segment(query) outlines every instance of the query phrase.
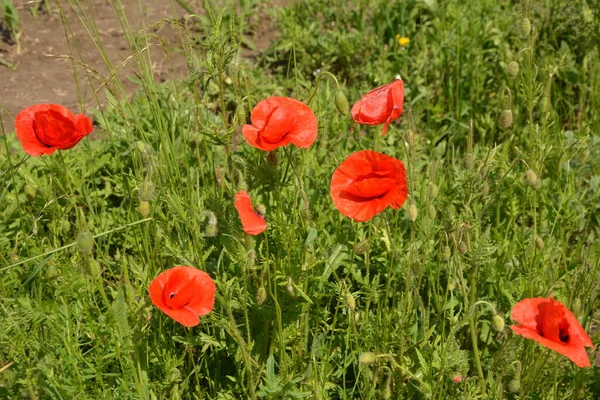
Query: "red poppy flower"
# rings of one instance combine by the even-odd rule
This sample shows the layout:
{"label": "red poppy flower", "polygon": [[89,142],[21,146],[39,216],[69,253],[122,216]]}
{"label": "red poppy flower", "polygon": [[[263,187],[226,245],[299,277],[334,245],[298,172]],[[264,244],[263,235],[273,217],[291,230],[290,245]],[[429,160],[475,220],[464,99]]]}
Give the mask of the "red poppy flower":
{"label": "red poppy flower", "polygon": [[18,113],[15,120],[16,132],[19,139],[25,152],[33,156],[39,156],[45,154],[50,155],[57,149],[64,150],[72,148],[84,137],[92,132],[93,128],[91,120],[83,114],[74,115],[70,110],[60,105],[52,104],[38,104],[27,108]]}
{"label": "red poppy flower", "polygon": [[300,101],[291,98],[274,96],[258,103],[252,111],[251,116],[252,125],[243,124],[242,133],[249,144],[261,150],[271,151],[277,148],[291,143],[301,148],[306,148],[312,145],[316,139],[318,127],[317,119],[312,109]]}
{"label": "red poppy flower", "polygon": [[336,208],[343,214],[359,222],[365,222],[389,206],[395,209],[401,208],[407,198],[408,192],[405,167],[401,160],[370,150],[364,150],[355,153],[346,158],[335,171],[331,179],[330,191]]}
{"label": "red poppy flower", "polygon": [[236,194],[234,205],[238,212],[242,223],[243,230],[250,235],[257,235],[263,232],[268,227],[263,216],[254,211],[252,206],[250,197],[246,191],[240,191]]}
{"label": "red poppy flower", "polygon": [[198,325],[200,321],[198,317],[208,314],[213,308],[216,289],[215,283],[208,274],[193,267],[185,266],[176,266],[159,274],[151,283],[148,289],[153,304],[170,317],[185,326],[190,327]]}
{"label": "red poppy flower", "polygon": [[533,340],[567,357],[580,367],[590,367],[590,362],[584,347],[593,347],[592,342],[574,315],[561,303],[551,298],[533,298],[523,299],[514,306],[512,312],[512,319],[520,323],[522,325],[512,325],[511,329],[517,334]]}
{"label": "red poppy flower", "polygon": [[404,85],[402,80],[399,79],[375,89],[366,94],[356,103],[352,106],[351,113],[354,121],[360,124],[374,125],[385,124],[383,130],[383,136],[387,133],[389,124],[400,116],[403,112],[404,92]]}

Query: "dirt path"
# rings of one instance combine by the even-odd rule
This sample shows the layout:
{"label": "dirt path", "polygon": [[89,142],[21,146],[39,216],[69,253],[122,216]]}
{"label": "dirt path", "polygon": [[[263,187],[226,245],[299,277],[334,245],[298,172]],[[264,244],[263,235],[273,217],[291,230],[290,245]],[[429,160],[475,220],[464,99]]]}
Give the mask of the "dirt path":
{"label": "dirt path", "polygon": [[[15,64],[15,69],[0,65],[0,116],[3,120],[5,129],[10,132],[13,128],[13,118],[22,108],[39,103],[58,103],[79,112],[84,112],[96,106],[96,101],[92,99],[92,91],[81,66],[78,70],[82,100],[81,106],[72,61],[57,56],[69,54],[69,48],[60,14],[52,2],[53,13],[42,12],[35,18],[31,11],[31,0],[15,0],[22,21],[21,52],[17,55],[17,46],[4,36],[0,34],[0,57],[8,63]],[[113,65],[119,65],[131,54],[112,5],[104,0],[90,0],[91,10],[106,52]],[[169,62],[157,40],[156,45],[151,48],[154,75],[157,82],[170,78],[182,77],[187,74],[179,32],[168,24],[162,24],[152,32],[163,40],[169,50]],[[107,66],[74,11],[69,9],[66,15],[73,32],[72,38],[78,45],[83,61],[104,76],[108,75]],[[161,0],[144,0],[144,20],[147,26],[166,18],[173,18],[172,2]],[[123,0],[129,23],[135,24],[130,29],[136,33],[143,28],[138,0]],[[128,94],[134,92],[139,86],[129,79],[136,77],[130,63],[118,72]],[[184,15],[183,9],[176,9],[179,17]],[[63,1],[65,9],[69,6]]]}

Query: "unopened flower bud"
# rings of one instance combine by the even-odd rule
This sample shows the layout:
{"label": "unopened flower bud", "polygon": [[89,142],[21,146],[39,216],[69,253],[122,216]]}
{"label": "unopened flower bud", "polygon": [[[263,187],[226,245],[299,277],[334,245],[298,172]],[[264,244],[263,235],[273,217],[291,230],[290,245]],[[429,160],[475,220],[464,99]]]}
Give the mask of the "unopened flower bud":
{"label": "unopened flower bud", "polygon": [[434,219],[436,217],[437,213],[435,206],[432,204],[430,204],[428,208],[428,214],[429,218]]}
{"label": "unopened flower bud", "polygon": [[52,263],[45,268],[45,278],[50,281],[53,281],[57,279],[60,275],[58,269],[54,263]]}
{"label": "unopened flower bud", "polygon": [[468,245],[466,240],[462,240],[458,242],[458,246],[457,246],[460,253],[464,255],[468,252]]}
{"label": "unopened flower bud", "polygon": [[519,379],[512,379],[508,384],[508,391],[512,393],[518,393],[520,392],[521,384]]}
{"label": "unopened flower bud", "polygon": [[146,169],[150,167],[152,164],[152,160],[153,152],[151,147],[147,144],[141,141],[137,141],[136,144],[136,149],[140,156],[143,165]]}
{"label": "unopened flower bud", "polygon": [[87,254],[91,253],[94,247],[94,237],[90,231],[80,231],[76,238],[76,247],[78,251],[82,254]]}
{"label": "unopened flower bud", "polygon": [[463,377],[461,373],[459,372],[454,372],[452,375],[452,381],[456,383],[459,383],[463,381]]}
{"label": "unopened flower bud", "polygon": [[431,182],[429,186],[429,195],[432,199],[437,197],[439,193],[439,189],[437,185],[435,183]]}
{"label": "unopened flower bud", "polygon": [[61,222],[60,228],[63,233],[63,234],[67,234],[70,230],[71,229],[71,225],[69,221],[67,219],[63,219]]}
{"label": "unopened flower bud", "polygon": [[416,219],[418,215],[418,211],[416,206],[414,202],[412,202],[408,208],[408,214],[411,221],[414,222]]}
{"label": "unopened flower bud", "polygon": [[153,182],[147,179],[142,184],[139,191],[139,199],[143,202],[148,202],[153,200],[155,195],[155,186]]}
{"label": "unopened flower bud", "polygon": [[230,84],[231,86],[233,82],[231,78],[227,76],[224,81],[225,84],[229,86]]}
{"label": "unopened flower bud", "polygon": [[573,303],[573,304],[572,308],[574,313],[577,314],[581,311],[582,303],[580,298],[576,298]]}
{"label": "unopened flower bud", "polygon": [[534,243],[535,247],[539,250],[542,250],[544,247],[544,242],[542,238],[540,236],[536,235],[534,237]]}
{"label": "unopened flower bud", "polygon": [[414,145],[415,139],[415,135],[413,130],[409,129],[406,133],[406,139],[409,145],[412,146]]}
{"label": "unopened flower bud", "polygon": [[262,216],[265,216],[267,211],[266,206],[263,204],[259,204],[256,208],[256,212]]}
{"label": "unopened flower bud", "polygon": [[205,231],[205,235],[208,237],[214,237],[216,236],[218,232],[218,228],[216,224],[210,224],[210,223],[206,226]]}
{"label": "unopened flower bud", "polygon": [[519,71],[519,65],[517,61],[512,61],[507,65],[506,70],[507,75],[513,78],[514,78],[518,75]]}
{"label": "unopened flower bud", "polygon": [[526,17],[521,20],[519,27],[519,32],[521,36],[525,38],[529,36],[531,29],[531,24],[530,19]]}
{"label": "unopened flower bud", "polygon": [[278,160],[277,155],[275,151],[269,151],[267,155],[267,163],[273,168],[277,168],[278,164]]}
{"label": "unopened flower bud", "polygon": [[507,110],[503,110],[500,114],[499,123],[501,127],[505,129],[508,128],[512,125],[513,121],[513,114],[511,110],[509,109],[505,109]]}
{"label": "unopened flower bud", "polygon": [[361,352],[359,356],[359,362],[362,364],[367,366],[372,365],[375,363],[377,359],[375,354],[371,352]]}
{"label": "unopened flower bud", "polygon": [[94,279],[100,276],[101,272],[101,269],[99,264],[97,260],[90,258],[88,261],[88,267],[90,275]]}
{"label": "unopened flower bud", "polygon": [[246,113],[246,109],[243,103],[240,102],[237,106],[235,110],[235,115],[236,123],[239,127],[240,126],[246,123],[247,114]]}
{"label": "unopened flower bud", "polygon": [[344,295],[344,300],[349,309],[353,311],[356,309],[356,302],[353,296],[350,292],[346,292]]}
{"label": "unopened flower bud", "polygon": [[451,256],[451,250],[449,246],[444,246],[442,250],[442,257],[444,261],[449,261]]}
{"label": "unopened flower bud", "polygon": [[140,215],[144,218],[148,217],[148,216],[150,213],[150,205],[148,201],[142,201],[138,206],[138,211]]}
{"label": "unopened flower bud", "polygon": [[265,302],[267,297],[267,293],[265,288],[262,284],[258,289],[256,293],[256,301],[258,305],[261,305]]}
{"label": "unopened flower bud", "polygon": [[286,290],[291,297],[295,297],[296,295],[295,289],[293,283],[293,278],[290,276],[288,276],[288,278],[286,286]]}
{"label": "unopened flower bud", "polygon": [[483,196],[487,196],[489,194],[490,188],[489,183],[486,178],[486,180],[483,181],[483,183],[481,191]]}
{"label": "unopened flower bud", "polygon": [[335,106],[338,111],[341,114],[345,116],[348,115],[349,111],[349,107],[347,98],[341,90],[337,90],[334,97]]}
{"label": "unopened flower bud", "polygon": [[468,171],[473,170],[473,169],[475,165],[475,157],[473,153],[469,152],[468,152],[463,155],[463,164],[465,168],[465,169],[470,170]]}
{"label": "unopened flower bud", "polygon": [[541,186],[541,182],[539,178],[535,172],[530,169],[525,172],[525,173],[523,178],[526,183],[534,189],[536,190],[540,188]]}
{"label": "unopened flower bud", "polygon": [[496,314],[492,316],[492,325],[494,329],[498,332],[503,332],[505,327],[505,321],[500,315]]}
{"label": "unopened flower bud", "polygon": [[355,254],[359,255],[364,253],[369,249],[370,243],[368,239],[366,239],[356,243],[355,242],[353,249]]}
{"label": "unopened flower bud", "polygon": [[27,198],[29,201],[33,201],[36,197],[37,191],[35,187],[29,184],[25,184],[24,189],[24,193]]}
{"label": "unopened flower bud", "polygon": [[201,67],[200,62],[197,56],[191,54],[186,56],[186,65],[188,69],[189,73],[191,79],[196,80],[199,76],[201,71]]}

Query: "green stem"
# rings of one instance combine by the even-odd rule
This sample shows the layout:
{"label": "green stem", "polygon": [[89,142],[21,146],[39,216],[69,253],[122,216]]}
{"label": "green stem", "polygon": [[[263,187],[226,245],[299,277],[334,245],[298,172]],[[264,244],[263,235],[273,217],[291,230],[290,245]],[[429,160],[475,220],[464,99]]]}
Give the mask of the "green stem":
{"label": "green stem", "polygon": [[318,86],[320,81],[323,76],[329,76],[334,80],[336,84],[337,90],[339,90],[339,83],[337,79],[334,75],[327,71],[322,71],[317,77],[315,82],[315,86],[311,95],[308,100],[306,104],[309,105],[313,99],[317,92]]}

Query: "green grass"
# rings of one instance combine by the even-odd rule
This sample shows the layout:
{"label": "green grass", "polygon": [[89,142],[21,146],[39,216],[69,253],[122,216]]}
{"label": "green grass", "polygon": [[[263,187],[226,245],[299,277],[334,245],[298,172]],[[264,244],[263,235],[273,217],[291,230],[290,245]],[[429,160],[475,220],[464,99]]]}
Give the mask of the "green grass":
{"label": "green grass", "polygon": [[[599,341],[600,223],[600,99],[599,10],[584,1],[562,2],[548,0],[532,5],[490,1],[356,1],[350,8],[345,1],[313,0],[270,11],[278,34],[272,45],[253,62],[239,57],[242,35],[252,35],[255,20],[265,18],[256,3],[228,3],[223,12],[207,2],[202,18],[170,24],[180,31],[190,70],[189,80],[154,83],[150,57],[142,48],[157,40],[145,32],[131,32],[119,2],[114,0],[115,11],[121,18],[141,90],[128,100],[116,76],[95,78],[78,69],[82,93],[106,92],[109,100],[95,112],[97,136],[85,138],[75,149],[26,160],[13,132],[2,135],[0,215],[0,398],[80,399],[395,398],[450,398],[593,399],[600,396],[599,366],[581,370],[567,359],[505,329],[501,333],[492,328],[493,309],[510,324],[510,310],[520,299],[552,295],[572,310],[597,345]],[[333,103],[336,86],[324,77],[311,105],[319,120],[319,137],[311,149],[281,148],[269,155],[244,143],[234,110],[242,103],[247,110],[269,95],[284,95],[307,101],[315,84],[315,70],[329,71],[338,78],[351,104],[367,91],[402,75],[406,88],[405,115],[381,138],[381,126],[360,126],[337,112]],[[335,210],[328,191],[332,173],[344,158],[360,149],[376,149],[406,162],[410,197],[402,210],[389,209],[367,223],[355,223]],[[192,265],[208,272],[218,284],[215,308],[196,328],[186,329],[151,305],[146,288],[155,275],[174,265]],[[255,238],[244,234],[233,206],[234,194],[244,186],[267,210],[268,230]],[[103,55],[101,40],[85,2],[73,0],[60,5],[75,9],[80,19],[65,22],[67,36],[75,24],[85,24]],[[138,214],[139,191],[148,181],[156,185],[148,220]],[[92,253],[78,252],[77,235],[88,231],[97,236]],[[523,176],[531,168],[542,181],[541,189],[527,185]],[[207,210],[217,217],[218,235],[207,235]],[[500,128],[500,113],[509,108],[515,117],[511,127]],[[517,78],[508,77],[504,67],[513,59],[521,65]],[[518,27],[528,15],[534,32],[523,38]],[[396,33],[411,38],[408,47],[398,46]],[[414,202],[419,216],[412,222],[406,209]],[[110,70],[118,69],[120,61],[105,59]],[[84,64],[74,46],[70,55]]]}

